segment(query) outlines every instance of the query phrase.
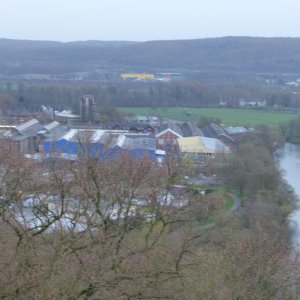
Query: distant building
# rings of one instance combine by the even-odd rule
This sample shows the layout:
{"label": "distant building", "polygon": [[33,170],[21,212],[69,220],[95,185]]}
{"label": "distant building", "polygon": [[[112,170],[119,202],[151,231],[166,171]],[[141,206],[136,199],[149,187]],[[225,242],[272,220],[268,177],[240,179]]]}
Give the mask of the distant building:
{"label": "distant building", "polygon": [[129,80],[153,80],[155,79],[155,75],[154,74],[144,73],[123,73],[119,75],[121,76],[121,78]]}
{"label": "distant building", "polygon": [[149,124],[152,126],[159,126],[160,124],[160,118],[156,116],[150,115],[148,115]]}
{"label": "distant building", "polygon": [[48,116],[49,118],[53,119],[55,116],[54,108],[50,106],[46,105],[41,105],[41,109],[44,115]]}
{"label": "distant building", "polygon": [[96,108],[95,97],[91,95],[83,95],[80,101],[80,113],[81,121],[84,123],[94,123],[95,121]]}
{"label": "distant building", "polygon": [[182,79],[184,78],[182,73],[179,73],[170,72],[166,73],[156,73],[156,80],[161,81],[168,82],[175,79]]}
{"label": "distant building", "polygon": [[265,100],[261,101],[262,100],[252,101],[248,101],[240,100],[239,103],[239,107],[265,107],[267,106],[267,102]]}
{"label": "distant building", "polygon": [[138,115],[130,119],[137,121],[135,122],[137,122],[141,124],[145,124],[149,122],[148,116],[144,115]]}
{"label": "distant building", "polygon": [[138,115],[134,118],[131,118],[136,120],[136,122],[144,124],[150,124],[152,126],[159,126],[160,124],[160,118],[158,116],[148,115]]}
{"label": "distant building", "polygon": [[75,114],[73,114],[71,110],[64,110],[60,112],[56,111],[55,111],[54,115],[55,119],[56,120],[61,123],[66,124],[71,124],[75,121],[79,121],[80,120],[80,116]]}
{"label": "distant building", "polygon": [[239,101],[235,99],[230,99],[228,100],[222,100],[219,102],[219,106],[222,107],[238,107],[239,105]]}

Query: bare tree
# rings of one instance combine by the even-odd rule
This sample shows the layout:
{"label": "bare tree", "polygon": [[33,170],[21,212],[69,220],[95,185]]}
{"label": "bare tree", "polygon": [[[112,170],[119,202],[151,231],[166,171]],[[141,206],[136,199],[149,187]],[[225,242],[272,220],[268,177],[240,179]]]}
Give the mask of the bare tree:
{"label": "bare tree", "polygon": [[[268,224],[260,221],[262,233],[250,228],[241,230],[239,214],[217,220],[211,230],[200,222],[223,205],[219,198],[194,195],[186,190],[174,192],[173,184],[179,179],[181,167],[178,161],[171,158],[161,165],[147,157],[135,159],[125,154],[111,160],[103,160],[87,155],[80,155],[76,161],[61,160],[54,156],[46,159],[41,163],[35,163],[14,155],[6,147],[0,154],[1,180],[1,196],[6,200],[1,206],[0,241],[0,297],[4,299],[239,299],[251,299],[250,294],[253,289],[257,299],[264,299],[268,296],[278,294],[278,289],[274,282],[284,286],[290,281],[285,281],[280,268],[287,259],[286,249],[279,239],[273,243],[269,236],[264,236]],[[260,215],[251,214],[261,221]],[[284,295],[289,295],[288,287]],[[202,212],[203,218],[198,217]]]}

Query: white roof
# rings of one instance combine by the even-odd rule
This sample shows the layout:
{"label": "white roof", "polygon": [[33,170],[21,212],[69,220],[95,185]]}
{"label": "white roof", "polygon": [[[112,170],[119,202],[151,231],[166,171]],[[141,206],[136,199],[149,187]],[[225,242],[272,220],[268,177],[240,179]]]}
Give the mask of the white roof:
{"label": "white roof", "polygon": [[70,140],[77,134],[78,130],[76,129],[71,129],[60,139]]}
{"label": "white roof", "polygon": [[226,127],[225,129],[229,134],[233,134],[242,133],[249,132],[250,130],[244,127]]}
{"label": "white roof", "polygon": [[225,151],[226,150],[226,146],[219,140],[214,138],[202,137],[201,138],[204,145],[207,149],[210,149],[216,152],[220,151],[221,152]]}
{"label": "white roof", "polygon": [[77,115],[76,115],[71,112],[73,111],[68,110],[64,110],[60,112],[56,111],[55,110],[55,115],[59,117],[77,118],[81,116]]}
{"label": "white roof", "polygon": [[16,129],[20,132],[21,132],[27,129],[27,128],[31,128],[30,127],[39,123],[39,121],[35,119],[33,119],[29,121],[20,125],[16,126]]}
{"label": "white roof", "polygon": [[78,133],[82,133],[82,134],[86,133],[88,138],[90,135],[90,137],[89,141],[94,142],[98,142],[101,138],[106,132],[105,130],[101,130],[99,129],[95,130],[81,129],[70,129],[65,135],[60,138],[69,141],[73,139]]}
{"label": "white roof", "polygon": [[182,137],[182,135],[181,135],[170,128],[166,128],[166,129],[162,131],[157,134],[156,135],[155,137],[157,138],[169,131],[171,132],[178,137]]}
{"label": "white roof", "polygon": [[122,148],[126,140],[126,136],[124,135],[120,135],[118,138],[117,143],[117,147],[118,145],[121,149]]}
{"label": "white roof", "polygon": [[45,128],[48,132],[49,131],[58,126],[60,123],[56,121],[54,121],[44,126],[44,130]]}
{"label": "white roof", "polygon": [[105,130],[94,130],[93,136],[92,136],[91,140],[94,142],[98,142],[105,133]]}
{"label": "white roof", "polygon": [[156,156],[157,155],[161,155],[165,156],[166,155],[166,151],[158,149],[155,151]]}

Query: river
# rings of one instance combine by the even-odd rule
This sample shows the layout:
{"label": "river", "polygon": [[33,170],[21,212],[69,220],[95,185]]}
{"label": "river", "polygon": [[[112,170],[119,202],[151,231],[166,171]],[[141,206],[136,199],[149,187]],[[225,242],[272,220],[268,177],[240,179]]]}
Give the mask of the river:
{"label": "river", "polygon": [[[279,164],[280,168],[284,171],[283,177],[289,184],[293,188],[296,195],[300,198],[300,145],[297,145],[286,143],[284,147],[278,151]],[[290,226],[292,234],[292,245],[295,249],[300,250],[300,202],[298,207],[290,216]]]}

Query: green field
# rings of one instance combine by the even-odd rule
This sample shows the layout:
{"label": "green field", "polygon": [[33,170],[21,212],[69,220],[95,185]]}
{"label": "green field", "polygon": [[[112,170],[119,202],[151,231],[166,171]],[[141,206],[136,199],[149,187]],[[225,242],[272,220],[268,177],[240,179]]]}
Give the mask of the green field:
{"label": "green field", "polygon": [[245,109],[223,108],[184,108],[178,107],[162,109],[160,108],[155,109],[147,107],[123,107],[118,110],[127,113],[131,113],[139,115],[151,114],[160,116],[164,119],[171,119],[185,121],[198,121],[201,116],[219,118],[224,125],[235,125],[254,126],[264,124],[275,128],[278,124],[292,120],[297,116],[295,113],[290,113]]}

